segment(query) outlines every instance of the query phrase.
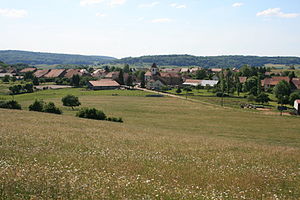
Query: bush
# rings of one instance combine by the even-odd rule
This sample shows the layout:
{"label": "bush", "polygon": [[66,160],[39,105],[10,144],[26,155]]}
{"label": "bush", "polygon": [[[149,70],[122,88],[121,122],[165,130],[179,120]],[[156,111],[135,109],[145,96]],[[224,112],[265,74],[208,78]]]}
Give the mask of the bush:
{"label": "bush", "polygon": [[16,101],[14,100],[10,100],[12,101],[0,101],[0,108],[11,109],[15,109],[20,110],[22,109],[20,104]]}
{"label": "bush", "polygon": [[62,114],[62,112],[58,107],[57,108],[53,102],[50,102],[44,106],[44,110],[43,111],[48,113],[61,114]]}
{"label": "bush", "polygon": [[77,112],[76,116],[81,118],[85,118],[99,120],[105,120],[106,118],[106,116],[103,111],[95,109],[96,108],[85,108],[81,109],[81,110]]}
{"label": "bush", "polygon": [[73,95],[68,95],[64,97],[63,96],[62,101],[64,106],[67,106],[73,108],[71,109],[75,109],[72,107],[80,106],[81,104],[79,101],[78,97],[77,97]]}
{"label": "bush", "polygon": [[109,117],[108,116],[107,121],[117,122],[122,123],[123,123],[123,122],[122,118],[118,118],[112,117],[113,118]]}
{"label": "bush", "polygon": [[41,100],[35,100],[35,102],[29,106],[29,111],[32,111],[43,112],[44,108],[44,104],[46,104]]}

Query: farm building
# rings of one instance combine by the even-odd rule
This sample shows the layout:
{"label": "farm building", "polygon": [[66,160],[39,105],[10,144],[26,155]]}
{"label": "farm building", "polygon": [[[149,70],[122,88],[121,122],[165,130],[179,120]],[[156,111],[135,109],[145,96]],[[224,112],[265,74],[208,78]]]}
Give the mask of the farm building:
{"label": "farm building", "polygon": [[147,82],[146,87],[148,89],[160,90],[164,85],[165,87],[165,84],[160,80],[159,79],[155,80],[151,79],[151,80]]}
{"label": "farm building", "polygon": [[100,79],[102,80],[94,81],[89,81],[88,84],[89,88],[93,90],[107,90],[116,89],[120,89],[121,85],[114,80],[110,79]]}
{"label": "farm building", "polygon": [[201,80],[190,79],[186,79],[184,83],[182,84],[185,86],[197,86],[201,85]]}
{"label": "farm building", "polygon": [[83,76],[88,74],[88,72],[84,69],[68,69],[65,74],[64,77],[69,78],[71,78],[75,75]]}
{"label": "farm building", "polygon": [[66,70],[64,69],[51,69],[53,70],[49,70],[51,71],[45,75],[44,76],[44,77],[49,78],[57,78],[64,77],[64,76],[66,72]]}
{"label": "farm building", "polygon": [[300,115],[300,99],[296,100],[295,100],[294,104],[294,108],[297,110],[297,114]]}
{"label": "farm building", "polygon": [[21,70],[20,73],[34,72],[38,69],[36,68],[25,68]]}
{"label": "farm building", "polygon": [[291,81],[290,80],[290,78],[288,77],[283,77],[277,76],[279,77],[265,78],[265,79],[261,81],[262,85],[264,88],[265,89],[266,89],[276,86],[279,82],[283,80],[287,82]]}
{"label": "farm building", "polygon": [[208,86],[209,86],[213,87],[218,84],[219,81],[213,80],[201,80],[201,86],[205,86],[203,87]]}
{"label": "farm building", "polygon": [[51,70],[46,69],[44,70],[36,70],[38,71],[34,72],[34,76],[38,77],[36,78],[41,78],[49,72]]}

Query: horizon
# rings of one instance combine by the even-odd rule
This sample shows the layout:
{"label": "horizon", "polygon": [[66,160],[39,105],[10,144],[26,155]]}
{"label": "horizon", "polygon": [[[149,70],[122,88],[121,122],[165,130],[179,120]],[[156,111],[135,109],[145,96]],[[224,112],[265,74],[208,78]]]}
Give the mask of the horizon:
{"label": "horizon", "polygon": [[232,56],[243,56],[248,57],[246,56],[253,57],[299,57],[300,59],[300,56],[286,55],[287,56],[279,55],[270,55],[272,56],[266,55],[228,55],[207,55],[208,56],[200,55],[184,54],[159,54],[135,56],[131,56],[119,58],[108,55],[93,55],[87,54],[73,53],[69,53],[63,52],[65,53],[55,52],[36,51],[25,50],[7,49],[0,49],[0,53],[2,51],[15,51],[26,52],[39,53],[58,54],[70,55],[87,56],[98,56],[109,57],[117,59],[132,58],[136,58],[146,56],[168,56],[185,55],[199,57],[213,57]]}
{"label": "horizon", "polygon": [[295,0],[289,0],[282,2],[251,0],[227,0],[222,2],[201,0],[197,1],[191,0],[139,0],[54,0],[50,2],[42,2],[35,0],[22,1],[18,0],[12,0],[8,2],[2,2],[0,9],[0,21],[3,31],[0,32],[1,46],[4,50],[19,50],[26,51],[86,55],[94,55],[109,56],[117,58],[136,57],[147,55],[180,55],[185,54],[199,56],[245,55],[275,57],[281,56],[300,57],[300,4]]}

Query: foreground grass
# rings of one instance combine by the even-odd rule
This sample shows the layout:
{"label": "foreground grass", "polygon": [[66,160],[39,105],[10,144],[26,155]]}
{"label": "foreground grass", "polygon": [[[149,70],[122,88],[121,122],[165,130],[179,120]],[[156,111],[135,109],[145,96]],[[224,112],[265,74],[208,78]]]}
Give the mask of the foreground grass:
{"label": "foreground grass", "polygon": [[[124,96],[98,95],[81,95],[80,98],[84,106],[91,106],[104,110],[109,116],[123,116],[124,124],[81,119],[73,117],[75,111],[64,107],[65,115],[60,116],[26,111],[0,110],[0,194],[0,199],[141,199],[296,199],[300,199],[300,134],[299,118],[270,116],[204,105],[172,98],[147,98],[143,96]],[[59,104],[62,94],[57,94],[44,100],[52,100]],[[22,105],[27,103],[27,97],[19,97]]]}

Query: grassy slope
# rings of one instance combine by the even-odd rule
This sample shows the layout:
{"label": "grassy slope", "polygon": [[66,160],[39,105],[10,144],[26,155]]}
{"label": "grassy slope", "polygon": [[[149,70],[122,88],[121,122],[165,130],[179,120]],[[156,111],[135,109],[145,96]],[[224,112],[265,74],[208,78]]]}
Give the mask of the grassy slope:
{"label": "grassy slope", "polygon": [[[235,198],[240,199],[244,197],[248,199],[273,198],[277,195],[280,199],[300,199],[299,179],[300,150],[299,118],[270,116],[230,109],[226,109],[170,98],[147,98],[140,94],[119,91],[119,97],[108,95],[113,91],[87,92],[66,89],[57,91],[45,91],[35,94],[47,101],[51,100],[61,107],[60,99],[64,94],[71,91],[79,95],[84,106],[92,106],[103,109],[110,116],[123,116],[124,124],[79,119],[72,116],[76,113],[68,108],[63,108],[66,113],[62,116],[24,111],[0,110],[0,151],[0,198],[64,198],[106,199],[123,198],[135,199],[148,198],[198,199],[205,198]],[[24,106],[33,101],[33,94],[15,96]]]}

